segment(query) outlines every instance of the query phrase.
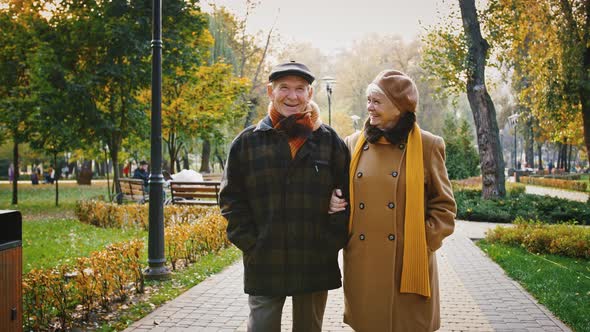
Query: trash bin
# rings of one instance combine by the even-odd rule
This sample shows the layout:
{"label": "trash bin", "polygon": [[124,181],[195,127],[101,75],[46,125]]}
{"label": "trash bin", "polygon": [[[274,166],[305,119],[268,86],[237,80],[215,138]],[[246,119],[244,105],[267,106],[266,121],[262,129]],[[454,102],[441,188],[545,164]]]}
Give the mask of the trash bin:
{"label": "trash bin", "polygon": [[0,331],[22,331],[22,219],[20,211],[0,210],[0,237]]}

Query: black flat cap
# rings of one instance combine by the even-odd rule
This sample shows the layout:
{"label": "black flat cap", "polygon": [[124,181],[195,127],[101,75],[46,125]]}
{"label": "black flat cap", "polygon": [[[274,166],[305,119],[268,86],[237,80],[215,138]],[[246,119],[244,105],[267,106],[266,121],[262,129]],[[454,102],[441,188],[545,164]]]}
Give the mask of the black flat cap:
{"label": "black flat cap", "polygon": [[279,78],[290,75],[298,76],[304,78],[311,85],[315,79],[308,67],[303,64],[292,61],[284,63],[280,64],[273,67],[269,76],[269,81],[271,82]]}

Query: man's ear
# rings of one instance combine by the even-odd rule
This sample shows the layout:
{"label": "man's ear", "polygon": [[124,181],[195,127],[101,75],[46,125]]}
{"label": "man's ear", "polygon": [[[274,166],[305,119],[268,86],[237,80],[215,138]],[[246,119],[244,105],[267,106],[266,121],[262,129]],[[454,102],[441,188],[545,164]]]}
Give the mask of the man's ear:
{"label": "man's ear", "polygon": [[309,98],[310,100],[313,96],[313,93],[314,91],[312,86],[310,84],[309,89]]}
{"label": "man's ear", "polygon": [[268,97],[272,100],[272,94],[273,90],[272,83],[268,83],[267,86],[267,93]]}

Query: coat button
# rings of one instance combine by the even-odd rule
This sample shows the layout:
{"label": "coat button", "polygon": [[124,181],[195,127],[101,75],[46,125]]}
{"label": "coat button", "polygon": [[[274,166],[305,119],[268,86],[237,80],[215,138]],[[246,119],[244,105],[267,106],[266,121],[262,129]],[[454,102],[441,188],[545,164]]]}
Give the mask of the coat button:
{"label": "coat button", "polygon": [[361,209],[364,209],[365,208],[365,204],[361,202],[359,205],[360,210]]}
{"label": "coat button", "polygon": [[389,234],[388,238],[390,241],[394,241],[395,239],[395,235],[393,234]]}
{"label": "coat button", "polygon": [[405,147],[405,145],[404,144],[400,144],[399,147],[402,151]]}
{"label": "coat button", "polygon": [[391,173],[392,177],[397,177],[398,176],[398,172],[396,171],[394,171]]}
{"label": "coat button", "polygon": [[388,205],[389,208],[392,209],[396,206],[395,205],[393,202],[389,202]]}
{"label": "coat button", "polygon": [[362,172],[358,172],[357,175],[358,179],[359,178],[363,176],[363,173]]}
{"label": "coat button", "polygon": [[361,241],[365,240],[365,235],[364,234],[360,234],[359,237],[359,238]]}
{"label": "coat button", "polygon": [[366,143],[363,147],[363,151],[364,149],[365,151],[369,149],[369,145],[367,144]]}

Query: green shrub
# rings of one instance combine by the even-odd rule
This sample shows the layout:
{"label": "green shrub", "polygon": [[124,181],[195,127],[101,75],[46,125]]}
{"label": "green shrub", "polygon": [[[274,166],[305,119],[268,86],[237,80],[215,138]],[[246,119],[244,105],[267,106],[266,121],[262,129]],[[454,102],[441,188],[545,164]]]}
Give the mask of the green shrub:
{"label": "green shrub", "polygon": [[492,243],[496,242],[509,245],[515,245],[524,247],[530,252],[544,254],[553,254],[576,258],[581,258],[590,259],[590,228],[582,227],[572,224],[547,225],[539,221],[527,220],[520,218],[516,218],[514,227],[504,227],[498,226],[493,230],[487,233],[486,240]]}
{"label": "green shrub", "polygon": [[547,196],[541,196],[522,193],[518,193],[521,189],[509,190],[510,194],[506,198],[486,200],[481,199],[481,189],[463,189],[454,192],[458,210],[456,218],[466,220],[505,223],[509,223],[519,217],[526,219],[539,220],[548,223],[559,223],[567,221],[575,221],[581,224],[590,225],[590,205],[585,203]]}
{"label": "green shrub", "polygon": [[[148,219],[149,213],[147,204],[134,204],[120,205],[92,199],[77,201],[75,211],[76,215],[81,222],[101,227],[128,228],[138,228],[148,229]],[[214,215],[219,214],[219,207],[215,207],[191,205],[168,205],[164,207],[164,222],[166,226],[173,224],[191,222],[201,218]]]}
{"label": "green shrub", "polygon": [[521,182],[527,184],[546,186],[550,187],[566,189],[580,191],[585,192],[587,188],[587,182],[581,182],[569,180],[561,179],[550,178],[528,177],[523,177],[519,178]]}
{"label": "green shrub", "polygon": [[510,183],[506,183],[506,190],[508,195],[513,196],[523,194],[526,192],[526,185],[521,183],[509,182]]}

